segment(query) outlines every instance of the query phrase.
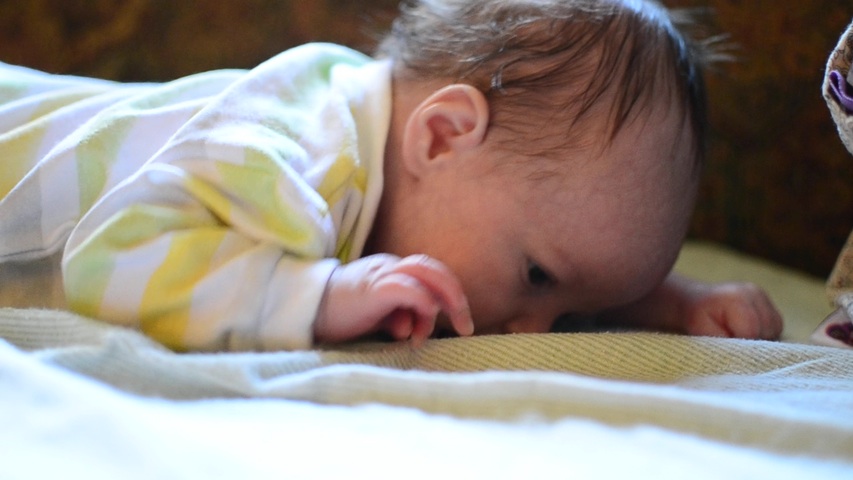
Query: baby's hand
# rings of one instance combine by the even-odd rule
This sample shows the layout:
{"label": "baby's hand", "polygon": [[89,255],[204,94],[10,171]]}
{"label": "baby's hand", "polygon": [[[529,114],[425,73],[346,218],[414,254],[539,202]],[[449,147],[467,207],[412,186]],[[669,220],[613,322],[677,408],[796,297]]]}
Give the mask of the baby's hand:
{"label": "baby's hand", "polygon": [[734,337],[756,339],[778,339],[782,332],[783,324],[781,316],[765,292],[751,283],[729,283],[715,284],[695,283],[690,287],[685,300],[685,322],[684,326],[686,334],[725,337]]}
{"label": "baby's hand", "polygon": [[415,255],[403,258],[386,254],[379,254],[365,257],[337,268],[330,278],[314,327],[315,341],[332,343],[351,340],[367,334],[382,331],[399,340],[411,339],[417,344],[421,343],[433,333],[438,315],[443,312],[449,319],[451,325],[459,335],[472,335],[474,328],[469,307],[460,283],[450,270],[442,263],[425,255]]}

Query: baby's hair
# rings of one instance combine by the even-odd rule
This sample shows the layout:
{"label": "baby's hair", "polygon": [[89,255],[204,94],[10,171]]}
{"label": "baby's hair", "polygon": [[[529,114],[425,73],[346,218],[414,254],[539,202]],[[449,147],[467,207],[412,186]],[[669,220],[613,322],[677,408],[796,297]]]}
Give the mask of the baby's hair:
{"label": "baby's hair", "polygon": [[[709,57],[703,43],[692,41],[683,29],[692,24],[685,11],[670,11],[652,0],[405,0],[391,31],[378,47],[377,56],[392,58],[397,78],[416,80],[446,79],[471,84],[486,94],[492,113],[492,126],[509,129],[544,146],[538,155],[547,155],[550,148],[557,152],[581,138],[583,119],[606,98],[611,102],[607,127],[611,139],[629,122],[659,101],[662,93],[676,99],[691,126],[698,161],[704,156],[706,121],[705,91],[701,71]],[[520,113],[541,112],[545,122],[556,123],[554,115],[567,114],[570,122],[563,139],[553,139],[553,130],[544,133],[541,123],[517,122]],[[530,155],[531,143],[520,146]]]}

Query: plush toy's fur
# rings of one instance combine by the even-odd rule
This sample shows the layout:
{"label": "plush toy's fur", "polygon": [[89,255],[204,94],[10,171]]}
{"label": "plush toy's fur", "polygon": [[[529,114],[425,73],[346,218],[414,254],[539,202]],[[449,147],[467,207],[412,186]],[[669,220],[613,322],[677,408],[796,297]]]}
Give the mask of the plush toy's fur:
{"label": "plush toy's fur", "polygon": [[[853,90],[853,26],[852,23],[840,39],[837,46],[830,56],[827,64],[823,88],[823,95],[838,129],[839,136],[847,149],[853,154],[853,109],[850,105],[850,95]],[[853,316],[853,233],[851,233],[839,256],[827,282],[827,296],[839,308],[823,322],[812,337],[816,342],[837,345],[844,344],[853,347],[853,325],[850,320]]]}

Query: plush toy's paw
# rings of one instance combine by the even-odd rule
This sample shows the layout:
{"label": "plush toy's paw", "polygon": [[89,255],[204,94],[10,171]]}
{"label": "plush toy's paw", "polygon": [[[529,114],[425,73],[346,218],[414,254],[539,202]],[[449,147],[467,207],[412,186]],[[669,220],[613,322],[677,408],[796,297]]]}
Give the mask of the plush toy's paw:
{"label": "plush toy's paw", "polygon": [[830,90],[840,105],[844,108],[845,112],[849,114],[853,113],[853,87],[840,71],[834,70],[829,73],[829,82]]}
{"label": "plush toy's paw", "polygon": [[844,307],[839,307],[823,321],[811,336],[811,340],[815,343],[820,345],[838,347],[853,348],[853,322]]}

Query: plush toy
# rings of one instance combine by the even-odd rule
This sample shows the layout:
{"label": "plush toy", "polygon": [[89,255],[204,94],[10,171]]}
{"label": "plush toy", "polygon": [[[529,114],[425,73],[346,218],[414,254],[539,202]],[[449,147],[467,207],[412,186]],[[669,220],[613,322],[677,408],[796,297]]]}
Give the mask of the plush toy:
{"label": "plush toy", "polygon": [[[851,233],[839,256],[827,282],[827,296],[838,308],[824,320],[812,336],[812,340],[818,344],[853,348],[853,282],[853,233]],[[837,125],[839,136],[846,147],[853,155],[853,67],[853,24],[851,24],[841,38],[837,46],[830,56],[827,64],[823,88],[823,96],[827,103],[833,119]]]}

